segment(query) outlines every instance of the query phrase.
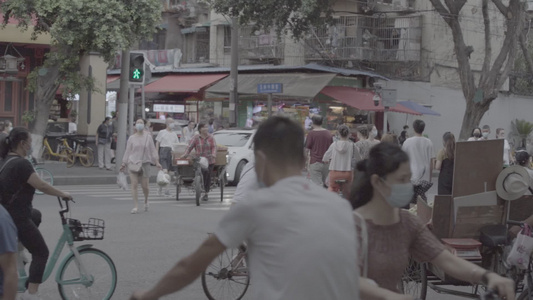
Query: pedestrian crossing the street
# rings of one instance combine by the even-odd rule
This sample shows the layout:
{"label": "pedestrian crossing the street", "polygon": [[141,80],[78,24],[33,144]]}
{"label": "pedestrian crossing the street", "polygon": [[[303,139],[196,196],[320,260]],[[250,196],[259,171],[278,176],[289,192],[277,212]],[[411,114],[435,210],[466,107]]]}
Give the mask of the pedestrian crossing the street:
{"label": "pedestrian crossing the street", "polygon": [[[131,190],[122,190],[115,184],[109,184],[105,185],[78,185],[56,186],[60,190],[70,193],[75,199],[77,195],[82,195],[87,197],[100,198],[105,198],[117,201],[132,201]],[[163,195],[161,196],[158,195],[158,186],[155,184],[150,184],[149,200],[151,205],[163,204],[180,207],[196,207],[195,196],[195,190],[183,187],[179,196],[179,201],[176,200],[176,186],[169,186],[170,196]],[[209,194],[209,201],[201,201],[200,208],[207,210],[229,210],[235,191],[235,187],[224,187],[223,197],[221,202],[221,192],[220,188],[212,189]],[[140,200],[143,199],[142,189],[139,185],[138,191]]]}

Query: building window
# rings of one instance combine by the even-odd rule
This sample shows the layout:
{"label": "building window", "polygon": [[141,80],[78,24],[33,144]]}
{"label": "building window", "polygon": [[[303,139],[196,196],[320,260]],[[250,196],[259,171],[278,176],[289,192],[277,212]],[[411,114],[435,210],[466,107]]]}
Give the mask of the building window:
{"label": "building window", "polygon": [[231,51],[231,35],[232,29],[231,31],[231,26],[224,26],[224,53],[230,53]]}

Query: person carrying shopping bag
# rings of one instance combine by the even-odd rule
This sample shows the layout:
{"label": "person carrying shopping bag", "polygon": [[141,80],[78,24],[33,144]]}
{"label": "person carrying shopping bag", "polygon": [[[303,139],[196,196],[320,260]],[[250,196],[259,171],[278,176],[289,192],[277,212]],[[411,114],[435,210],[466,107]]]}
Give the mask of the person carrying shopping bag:
{"label": "person carrying shopping bag", "polygon": [[348,197],[351,184],[353,177],[353,162],[359,161],[361,158],[358,150],[354,143],[349,140],[350,130],[345,124],[338,127],[339,140],[332,143],[322,159],[325,162],[329,162],[329,190],[338,193],[340,188],[339,184],[335,182],[338,180],[346,180],[346,183],[344,184],[342,193],[344,197]]}
{"label": "person carrying shopping bag", "polygon": [[154,144],[151,134],[148,130],[145,130],[146,121],[140,117],[136,122],[136,133],[129,137],[127,143],[120,170],[121,172],[128,168],[130,175],[132,196],[134,201],[134,207],[130,212],[135,215],[138,211],[138,194],[137,189],[139,181],[141,181],[141,185],[145,199],[144,204],[144,211],[148,211],[149,207],[148,199],[149,193],[150,164],[154,164],[160,169],[162,168],[159,162],[159,157]]}

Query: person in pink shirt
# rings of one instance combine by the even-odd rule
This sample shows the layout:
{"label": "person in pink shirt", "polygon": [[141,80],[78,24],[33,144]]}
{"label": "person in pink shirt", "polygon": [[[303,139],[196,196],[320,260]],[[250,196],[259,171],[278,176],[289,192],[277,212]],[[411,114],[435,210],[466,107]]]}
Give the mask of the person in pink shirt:
{"label": "person in pink shirt", "polygon": [[122,172],[130,162],[134,164],[141,162],[142,166],[138,172],[129,171],[134,203],[134,207],[130,212],[135,215],[138,211],[138,191],[137,191],[139,180],[141,185],[145,199],[144,204],[144,211],[148,211],[149,205],[148,201],[149,191],[150,164],[155,164],[160,169],[159,157],[154,144],[151,133],[145,128],[146,124],[145,120],[140,118],[135,123],[136,133],[129,137],[127,144],[125,153],[123,159],[121,169]]}
{"label": "person in pink shirt", "polygon": [[187,157],[194,148],[198,157],[205,157],[208,161],[208,168],[206,169],[202,168],[202,173],[204,181],[204,189],[205,191],[202,197],[203,202],[208,200],[208,194],[210,190],[211,182],[211,177],[216,159],[216,155],[217,149],[216,142],[214,138],[209,132],[209,127],[204,123],[202,122],[198,124],[198,128],[199,134],[195,135],[189,143],[189,145],[185,153],[182,157],[183,158]]}

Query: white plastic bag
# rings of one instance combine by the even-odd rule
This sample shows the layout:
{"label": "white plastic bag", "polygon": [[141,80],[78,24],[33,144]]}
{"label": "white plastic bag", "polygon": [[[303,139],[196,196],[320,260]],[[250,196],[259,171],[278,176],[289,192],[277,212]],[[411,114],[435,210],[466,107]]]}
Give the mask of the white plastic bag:
{"label": "white plastic bag", "polygon": [[157,184],[160,186],[165,186],[169,184],[170,182],[170,175],[166,174],[161,170],[158,172],[157,179]]}
{"label": "white plastic bag", "polygon": [[200,159],[199,163],[202,169],[208,169],[209,165],[207,158],[203,157],[200,157]]}
{"label": "white plastic bag", "polygon": [[528,268],[530,257],[533,250],[533,237],[531,237],[531,228],[526,224],[524,224],[524,228],[522,230],[518,235],[507,258],[507,263],[514,266],[524,270]]}
{"label": "white plastic bag", "polygon": [[121,188],[123,190],[128,190],[128,184],[126,174],[120,171],[117,177],[117,183],[120,189]]}

